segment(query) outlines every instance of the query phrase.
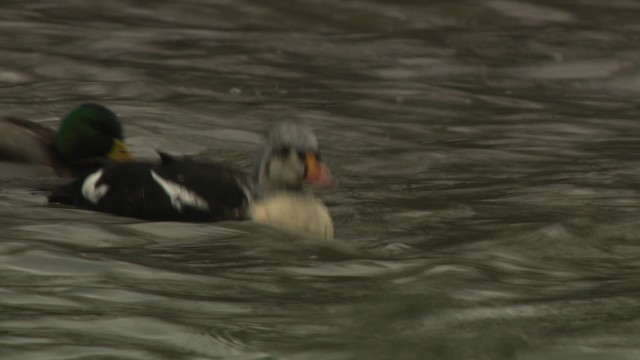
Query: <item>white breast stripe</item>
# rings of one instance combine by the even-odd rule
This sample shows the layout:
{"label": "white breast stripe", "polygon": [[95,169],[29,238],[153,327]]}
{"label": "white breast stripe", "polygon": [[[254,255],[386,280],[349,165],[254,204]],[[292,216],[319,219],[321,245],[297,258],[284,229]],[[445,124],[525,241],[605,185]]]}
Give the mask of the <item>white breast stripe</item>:
{"label": "white breast stripe", "polygon": [[165,179],[160,176],[152,170],[151,171],[152,177],[162,188],[170,199],[172,206],[181,213],[184,207],[192,207],[199,210],[209,210],[208,202],[194,192],[181,185]]}
{"label": "white breast stripe", "polygon": [[81,191],[84,198],[94,204],[97,204],[101,198],[105,196],[109,189],[109,187],[107,184],[103,184],[96,187],[97,182],[98,182],[103,174],[103,170],[101,169],[97,171],[86,177],[85,181],[83,183]]}

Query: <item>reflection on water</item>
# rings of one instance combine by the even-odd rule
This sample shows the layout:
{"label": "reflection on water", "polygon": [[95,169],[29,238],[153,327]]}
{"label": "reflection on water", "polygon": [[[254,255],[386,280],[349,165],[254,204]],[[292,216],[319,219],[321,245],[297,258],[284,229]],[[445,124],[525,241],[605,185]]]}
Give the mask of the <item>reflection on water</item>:
{"label": "reflection on water", "polygon": [[249,223],[195,224],[153,223],[45,205],[42,189],[54,182],[44,170],[0,163],[0,359],[277,359],[638,359],[640,263],[637,178],[640,171],[639,79],[638,3],[624,0],[605,2],[575,0],[563,3],[502,0],[451,2],[235,1],[122,1],[100,3],[31,1],[6,3],[0,15],[0,103],[2,112],[56,126],[59,116],[82,101],[104,102],[122,116],[130,146],[138,157],[154,159],[154,148],[224,161],[251,170],[260,136],[274,119],[303,118],[314,127],[340,187],[320,194],[335,218],[337,241],[332,244],[318,244]]}

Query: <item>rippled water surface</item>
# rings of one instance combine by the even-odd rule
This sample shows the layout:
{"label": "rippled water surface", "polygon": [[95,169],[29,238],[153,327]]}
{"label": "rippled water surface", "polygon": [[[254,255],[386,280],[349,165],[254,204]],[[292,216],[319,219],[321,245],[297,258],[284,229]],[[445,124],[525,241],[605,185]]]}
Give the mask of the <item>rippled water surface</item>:
{"label": "rippled water surface", "polygon": [[627,0],[515,1],[253,1],[48,1],[5,1],[0,16],[0,112],[56,126],[60,115],[88,100],[108,105],[122,117],[131,149],[139,158],[154,159],[156,149],[222,160],[250,170],[261,135],[275,119],[303,118],[316,130],[326,159],[341,183],[337,188],[319,193],[334,217],[337,240],[325,245],[250,223],[154,223],[46,205],[41,188],[56,182],[45,170],[0,163],[0,359],[636,359],[640,358],[640,88],[640,2]]}

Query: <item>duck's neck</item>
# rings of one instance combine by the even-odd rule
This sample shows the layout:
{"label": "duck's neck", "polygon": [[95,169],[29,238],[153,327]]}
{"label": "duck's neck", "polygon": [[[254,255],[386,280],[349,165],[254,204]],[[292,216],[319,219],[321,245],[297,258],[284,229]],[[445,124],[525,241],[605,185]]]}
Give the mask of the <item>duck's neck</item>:
{"label": "duck's neck", "polygon": [[302,181],[296,184],[285,184],[271,179],[265,168],[259,168],[257,175],[255,192],[257,197],[264,198],[278,194],[286,193],[297,194],[304,194],[309,193],[309,189],[304,188]]}
{"label": "duck's neck", "polygon": [[276,195],[286,194],[302,196],[312,196],[312,191],[301,183],[296,185],[275,184],[265,180],[261,179],[261,181],[258,181],[258,187],[257,189],[258,197],[265,198]]}

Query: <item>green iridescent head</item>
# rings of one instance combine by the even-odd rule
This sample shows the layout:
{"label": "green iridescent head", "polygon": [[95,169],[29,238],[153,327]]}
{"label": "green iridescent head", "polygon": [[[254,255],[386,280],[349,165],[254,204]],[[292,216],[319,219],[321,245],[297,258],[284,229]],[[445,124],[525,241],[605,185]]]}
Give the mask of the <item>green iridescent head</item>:
{"label": "green iridescent head", "polygon": [[61,157],[68,163],[75,163],[98,158],[111,158],[117,161],[127,161],[133,159],[124,144],[122,126],[117,117],[112,111],[101,105],[86,103],[75,109],[63,118],[58,132],[54,140],[54,147]]}

